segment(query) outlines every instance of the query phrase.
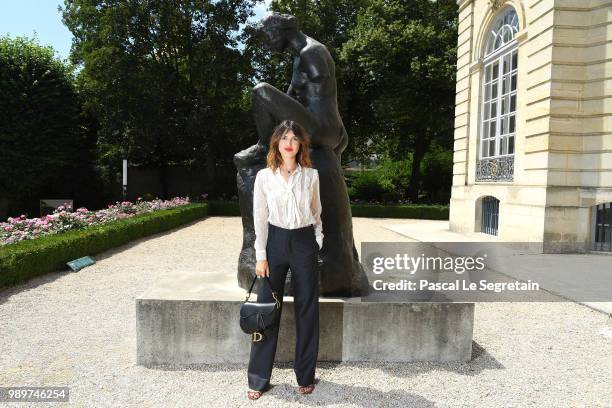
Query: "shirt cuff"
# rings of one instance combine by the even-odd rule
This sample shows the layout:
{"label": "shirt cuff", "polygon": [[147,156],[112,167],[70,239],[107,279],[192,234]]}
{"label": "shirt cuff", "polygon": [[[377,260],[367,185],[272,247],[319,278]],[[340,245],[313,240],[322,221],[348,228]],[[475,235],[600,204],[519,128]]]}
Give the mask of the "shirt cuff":
{"label": "shirt cuff", "polygon": [[266,250],[256,250],[256,260],[259,261],[263,260],[267,260],[267,254]]}

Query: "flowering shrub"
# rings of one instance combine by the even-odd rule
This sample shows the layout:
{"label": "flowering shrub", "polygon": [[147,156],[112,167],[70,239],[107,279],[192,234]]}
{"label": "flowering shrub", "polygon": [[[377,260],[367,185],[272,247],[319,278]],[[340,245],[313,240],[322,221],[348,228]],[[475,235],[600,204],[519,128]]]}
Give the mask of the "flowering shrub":
{"label": "flowering shrub", "polygon": [[15,218],[9,217],[7,221],[0,223],[0,246],[9,244],[46,235],[64,232],[69,230],[82,229],[92,226],[106,223],[112,221],[133,217],[134,215],[173,208],[190,203],[189,197],[178,197],[168,200],[157,199],[150,201],[144,201],[139,197],[136,203],[125,201],[109,205],[108,208],[96,211],[91,211],[83,207],[72,212],[70,206],[59,206],[52,214],[39,218],[28,218],[24,215]]}

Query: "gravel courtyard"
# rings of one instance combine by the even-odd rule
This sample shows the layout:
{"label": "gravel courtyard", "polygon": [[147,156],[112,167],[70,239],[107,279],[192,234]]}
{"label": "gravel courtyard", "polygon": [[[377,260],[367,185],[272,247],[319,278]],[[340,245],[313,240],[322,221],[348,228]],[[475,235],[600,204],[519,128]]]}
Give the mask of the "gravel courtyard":
{"label": "gravel courtyard", "polygon": [[[319,363],[317,370],[318,385],[311,396],[298,396],[291,365],[275,365],[272,379],[273,388],[258,401],[249,401],[246,396],[246,364],[147,368],[135,365],[135,298],[154,284],[159,277],[171,275],[177,269],[198,271],[202,273],[236,268],[242,240],[242,225],[239,217],[212,217],[189,224],[184,227],[137,241],[96,257],[97,263],[77,273],[65,272],[51,273],[14,288],[0,290],[0,386],[70,386],[70,404],[5,404],[0,406],[157,407],[315,406],[360,407],[550,407],[566,406],[612,407],[612,319],[604,314],[574,303],[477,303],[475,311],[473,359],[466,363]],[[354,218],[356,246],[362,241],[409,241],[405,237],[384,228],[385,224],[398,224],[403,220]]]}

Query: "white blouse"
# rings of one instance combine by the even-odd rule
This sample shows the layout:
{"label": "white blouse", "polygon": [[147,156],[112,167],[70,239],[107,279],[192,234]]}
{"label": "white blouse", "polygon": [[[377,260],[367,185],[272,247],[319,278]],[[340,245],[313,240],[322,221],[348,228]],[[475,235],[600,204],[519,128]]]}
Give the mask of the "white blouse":
{"label": "white blouse", "polygon": [[278,167],[273,173],[271,168],[267,167],[258,171],[254,184],[253,205],[254,228],[256,237],[254,245],[256,252],[256,261],[267,260],[266,248],[268,233],[268,223],[282,228],[291,229],[301,228],[313,224],[315,228],[315,237],[320,249],[322,247],[323,239],[321,215],[322,210],[320,198],[318,169],[303,167],[298,163],[296,169],[289,177],[286,183]]}

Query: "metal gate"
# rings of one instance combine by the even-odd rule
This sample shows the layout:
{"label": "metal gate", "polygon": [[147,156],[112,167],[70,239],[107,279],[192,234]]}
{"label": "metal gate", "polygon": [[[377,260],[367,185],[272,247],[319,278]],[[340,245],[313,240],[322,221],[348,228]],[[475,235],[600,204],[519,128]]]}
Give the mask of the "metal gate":
{"label": "metal gate", "polygon": [[487,196],[482,199],[481,232],[492,235],[498,235],[499,206],[499,200],[491,196]]}
{"label": "metal gate", "polygon": [[612,251],[612,232],[611,228],[612,222],[612,203],[605,203],[596,206],[595,224],[594,229],[593,250],[600,251]]}

